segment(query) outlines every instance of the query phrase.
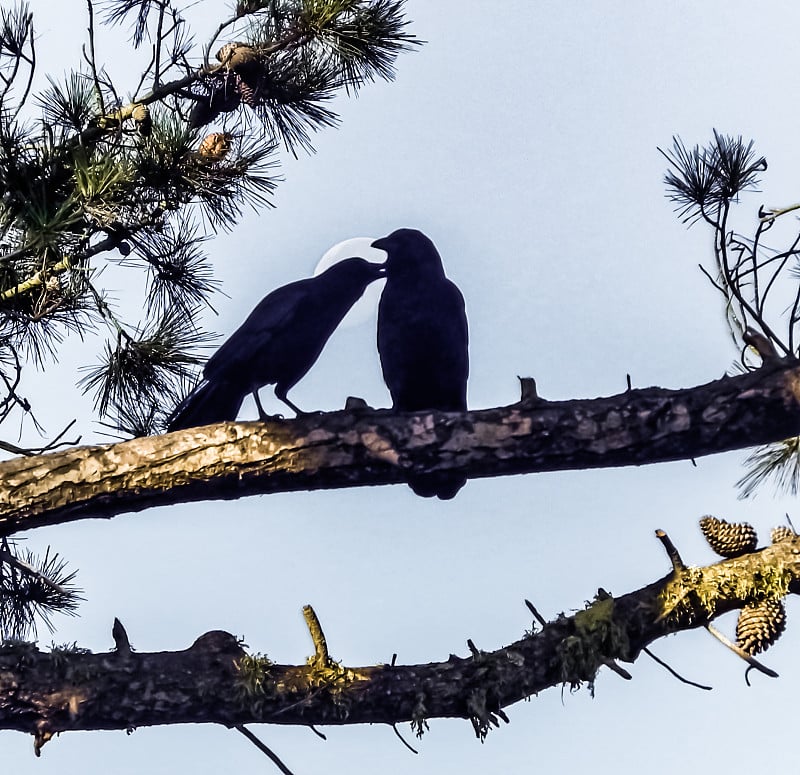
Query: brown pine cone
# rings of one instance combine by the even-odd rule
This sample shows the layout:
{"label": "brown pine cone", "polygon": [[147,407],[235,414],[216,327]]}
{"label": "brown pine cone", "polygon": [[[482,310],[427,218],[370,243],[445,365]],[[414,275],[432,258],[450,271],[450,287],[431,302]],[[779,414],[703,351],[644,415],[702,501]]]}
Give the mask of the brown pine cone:
{"label": "brown pine cone", "polygon": [[232,42],[226,44],[220,48],[216,54],[216,58],[229,70],[246,70],[251,69],[258,64],[258,56],[256,51],[250,46],[241,42]]}
{"label": "brown pine cone", "polygon": [[150,135],[152,131],[152,121],[149,109],[146,105],[139,103],[133,107],[131,114],[132,119],[133,119],[140,134],[145,137]]}
{"label": "brown pine cone", "polygon": [[255,88],[237,73],[236,75],[236,88],[240,97],[242,102],[250,107],[254,107],[257,103],[258,100]]}
{"label": "brown pine cone", "polygon": [[747,523],[732,523],[707,515],[699,520],[700,527],[707,542],[716,553],[724,557],[730,558],[739,556],[755,550],[757,546],[758,540],[755,529]]}
{"label": "brown pine cone", "polygon": [[772,529],[771,534],[771,540],[772,544],[776,544],[780,542],[794,538],[797,535],[792,528],[785,526],[779,526]]}
{"label": "brown pine cone", "polygon": [[736,633],[737,643],[743,650],[752,655],[765,651],[778,639],[785,629],[786,617],[784,605],[781,600],[768,599],[746,605],[741,611],[737,622]]}
{"label": "brown pine cone", "polygon": [[197,151],[197,156],[205,161],[212,162],[217,162],[223,160],[227,155],[231,148],[232,135],[228,133],[216,132],[206,136],[200,144]]}

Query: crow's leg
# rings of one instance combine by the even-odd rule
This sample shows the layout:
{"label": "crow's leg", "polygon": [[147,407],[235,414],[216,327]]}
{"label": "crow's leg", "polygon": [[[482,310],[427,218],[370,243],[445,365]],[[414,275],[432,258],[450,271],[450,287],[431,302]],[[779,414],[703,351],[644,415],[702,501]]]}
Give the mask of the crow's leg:
{"label": "crow's leg", "polygon": [[274,393],[275,392],[276,397],[288,406],[295,412],[297,416],[301,416],[311,414],[302,410],[296,405],[288,399],[287,395],[288,389],[283,388],[276,385]]}
{"label": "crow's leg", "polygon": [[262,422],[278,419],[283,419],[283,416],[279,414],[275,415],[270,415],[266,413],[260,401],[258,389],[256,387],[252,392],[259,414],[259,420]]}

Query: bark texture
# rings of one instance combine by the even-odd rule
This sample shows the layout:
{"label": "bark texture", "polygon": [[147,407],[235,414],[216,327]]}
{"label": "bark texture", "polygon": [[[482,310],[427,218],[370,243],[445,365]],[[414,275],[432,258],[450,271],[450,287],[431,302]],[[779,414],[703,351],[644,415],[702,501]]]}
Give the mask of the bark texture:
{"label": "bark texture", "polygon": [[572,617],[563,616],[496,652],[481,652],[468,640],[472,655],[429,664],[346,667],[329,659],[323,633],[310,607],[304,611],[315,643],[316,656],[297,666],[271,664],[267,659],[247,656],[233,635],[219,631],[205,633],[185,652],[131,653],[122,626],[115,624],[116,651],[96,655],[77,649],[44,653],[31,644],[7,643],[0,646],[0,728],[35,734],[38,747],[55,733],[71,730],[123,729],[146,725],[185,723],[219,723],[231,726],[250,722],[307,725],[413,722],[421,731],[427,718],[454,717],[470,719],[479,737],[506,718],[503,708],[553,685],[591,683],[602,665],[613,665],[619,674],[629,677],[613,660],[633,662],[647,644],[667,634],[704,625],[718,615],[756,601],[779,600],[788,593],[800,591],[800,538],[792,534],[770,547],[702,568],[684,568],[674,552],[672,573],[645,587],[616,599],[600,591],[595,602]]}
{"label": "bark texture", "polygon": [[587,400],[547,401],[533,397],[511,406],[463,413],[429,412],[398,414],[386,410],[346,411],[264,423],[224,423],[110,445],[80,447],[44,455],[16,458],[0,464],[0,535],[88,517],[107,517],[160,505],[210,499],[232,499],[252,494],[400,483],[412,473],[449,470],[473,478],[559,470],[635,465],[690,458],[777,441],[800,434],[800,368],[795,360],[776,361],[755,372],[680,390],[653,388],[633,390],[614,396]]}

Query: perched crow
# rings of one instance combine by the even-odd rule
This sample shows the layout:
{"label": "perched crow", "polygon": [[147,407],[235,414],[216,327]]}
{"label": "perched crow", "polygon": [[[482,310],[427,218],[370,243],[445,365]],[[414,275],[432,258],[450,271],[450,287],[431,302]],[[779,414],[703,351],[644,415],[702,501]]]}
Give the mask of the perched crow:
{"label": "perched crow", "polygon": [[[446,278],[440,257],[432,241],[418,230],[400,229],[374,242],[372,246],[386,251],[388,255],[385,265],[387,281],[380,300],[378,316],[378,346],[384,379],[392,397],[394,410],[417,411],[434,409],[446,411],[465,411],[468,370],[468,329],[463,297],[456,286]],[[433,473],[409,477],[409,483],[415,493],[424,497],[453,498],[466,481],[460,475]]]}
{"label": "perched crow", "polygon": [[285,285],[267,295],[244,322],[209,359],[204,368],[202,381],[173,412],[167,422],[167,429],[171,431],[228,420],[235,420],[245,396],[253,392],[262,420],[265,416],[257,392],[263,385],[275,383],[274,395],[300,415],[302,411],[287,398],[287,392],[309,371],[336,327],[371,282],[382,276],[383,265],[368,262],[361,258],[349,258],[335,264],[320,275]]}

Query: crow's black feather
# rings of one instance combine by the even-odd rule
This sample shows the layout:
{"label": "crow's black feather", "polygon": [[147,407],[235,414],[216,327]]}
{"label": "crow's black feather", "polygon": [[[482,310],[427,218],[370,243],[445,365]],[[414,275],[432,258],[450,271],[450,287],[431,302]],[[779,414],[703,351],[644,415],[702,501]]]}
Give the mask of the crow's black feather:
{"label": "crow's black feather", "polygon": [[[463,297],[456,285],[446,278],[440,256],[431,240],[418,230],[400,229],[374,242],[371,246],[387,251],[386,284],[381,297],[378,316],[378,346],[384,379],[392,397],[394,409],[398,411],[420,411],[424,410],[465,411],[467,382],[469,368],[467,319]],[[452,498],[465,483],[463,476],[441,473],[409,476],[409,483],[416,494],[426,497]]]}
{"label": "crow's black feather", "polygon": [[267,384],[275,384],[275,395],[299,414],[303,413],[287,397],[287,393],[312,367],[332,333],[369,284],[382,276],[382,266],[359,258],[349,258],[335,264],[318,276],[297,281],[278,288],[263,299],[244,322],[205,364],[202,381],[176,409],[168,420],[169,431],[235,419],[245,397]]}

